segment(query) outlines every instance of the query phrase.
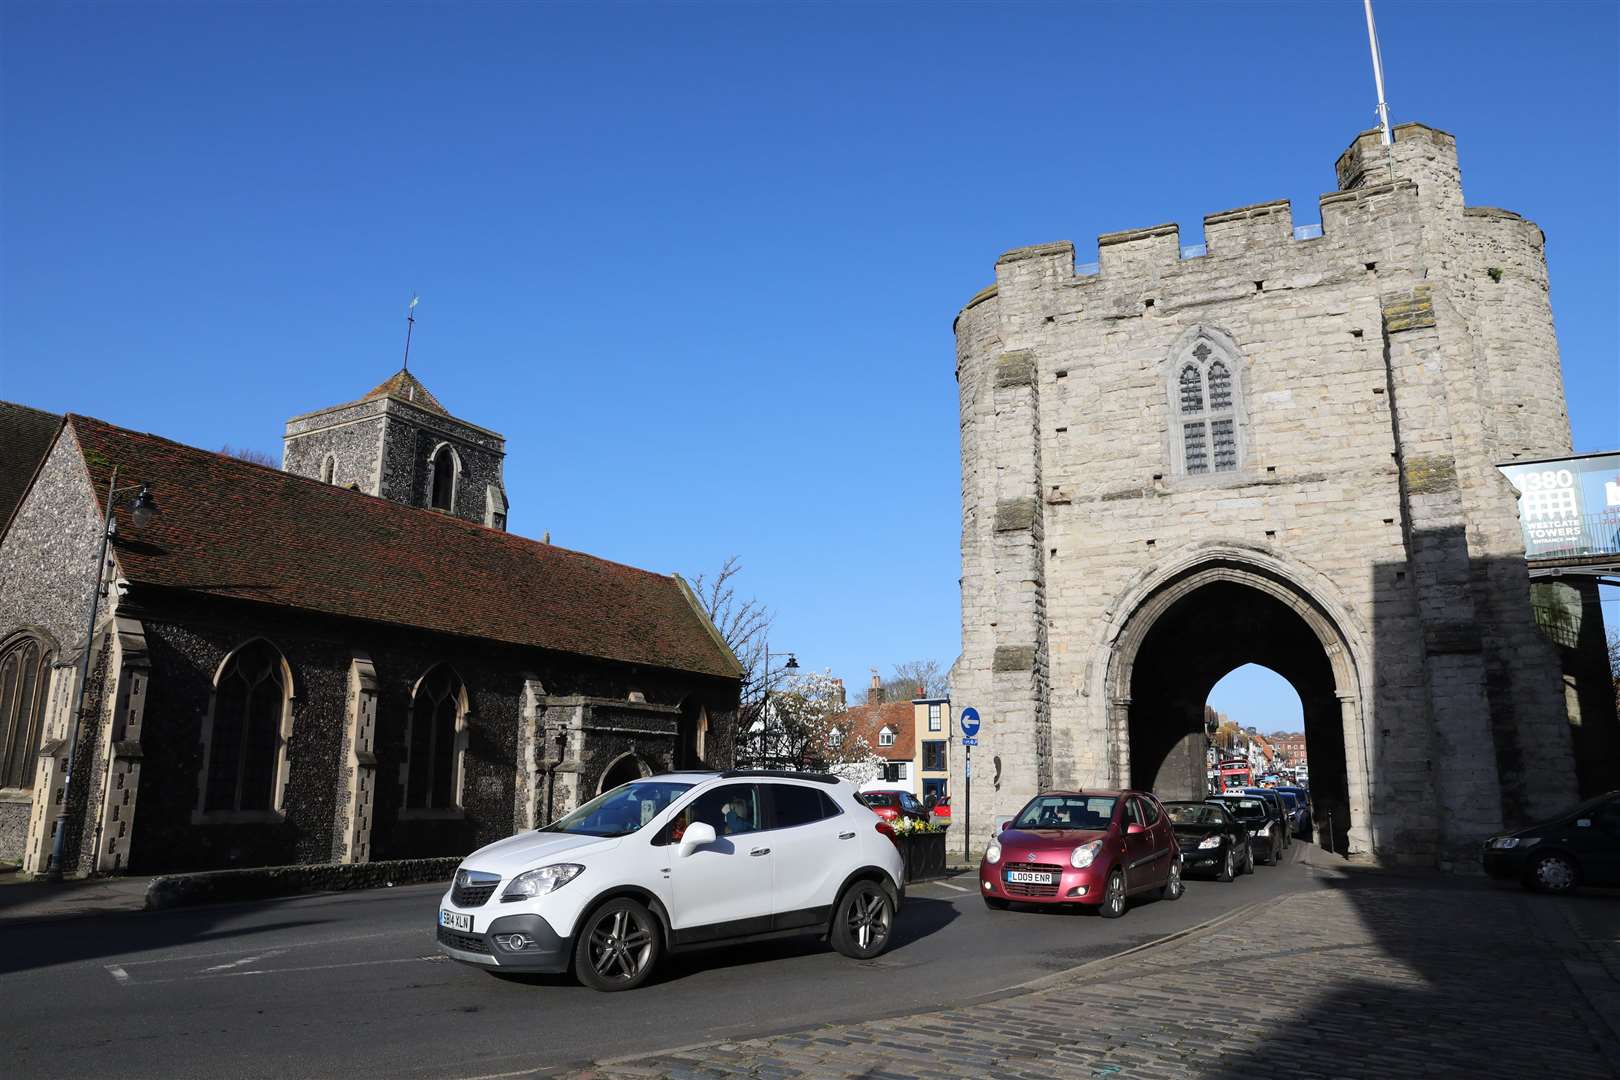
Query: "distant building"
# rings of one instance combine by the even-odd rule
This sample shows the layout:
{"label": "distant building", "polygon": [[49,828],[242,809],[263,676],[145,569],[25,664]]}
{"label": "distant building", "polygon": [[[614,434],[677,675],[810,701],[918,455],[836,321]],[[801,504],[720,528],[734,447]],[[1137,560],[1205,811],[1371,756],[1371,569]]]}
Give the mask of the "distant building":
{"label": "distant building", "polygon": [[916,792],[922,800],[948,797],[953,738],[953,719],[949,697],[919,697],[910,702],[913,711],[912,724],[915,733],[919,783]]}

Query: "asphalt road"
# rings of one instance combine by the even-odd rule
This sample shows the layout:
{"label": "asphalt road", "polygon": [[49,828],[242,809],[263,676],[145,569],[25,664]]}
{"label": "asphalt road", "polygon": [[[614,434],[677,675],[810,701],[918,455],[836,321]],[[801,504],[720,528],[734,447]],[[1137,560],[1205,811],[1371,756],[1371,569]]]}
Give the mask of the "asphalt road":
{"label": "asphalt road", "polygon": [[[655,982],[631,994],[598,994],[562,977],[507,980],[445,960],[436,953],[433,926],[440,886],[423,886],[161,912],[0,924],[0,1016],[4,1016],[6,1074],[14,1077],[108,1075],[127,1077],[387,1076],[486,1077],[568,1065],[718,1039],[754,1037],[823,1022],[849,1021],[961,1003],[1139,945],[1280,893],[1313,887],[1312,870],[1291,861],[1302,849],[1296,844],[1287,863],[1226,884],[1193,880],[1179,902],[1137,900],[1121,920],[1028,908],[991,913],[975,894],[973,876],[914,886],[897,922],[895,946],[874,962],[850,962],[813,938],[710,950],[671,958]],[[1242,934],[1241,917],[1225,932]]]}

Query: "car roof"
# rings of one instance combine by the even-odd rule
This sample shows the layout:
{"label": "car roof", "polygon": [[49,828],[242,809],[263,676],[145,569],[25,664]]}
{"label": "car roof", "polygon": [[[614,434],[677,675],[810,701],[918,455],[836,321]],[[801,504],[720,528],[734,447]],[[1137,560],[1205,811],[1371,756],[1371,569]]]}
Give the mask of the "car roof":
{"label": "car roof", "polygon": [[653,775],[642,779],[652,781],[661,780],[688,781],[698,784],[719,780],[747,778],[798,781],[835,786],[850,782],[831,773],[801,772],[787,770],[733,769],[724,771],[710,770],[677,770]]}

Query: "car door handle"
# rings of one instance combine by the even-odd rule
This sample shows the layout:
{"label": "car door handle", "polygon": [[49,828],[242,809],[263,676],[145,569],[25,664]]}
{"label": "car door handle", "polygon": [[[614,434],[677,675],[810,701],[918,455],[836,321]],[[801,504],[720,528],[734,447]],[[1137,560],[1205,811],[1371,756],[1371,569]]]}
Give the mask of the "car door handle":
{"label": "car door handle", "polygon": [[749,854],[752,856],[762,856],[770,854],[771,849],[769,847],[752,849]]}
{"label": "car door handle", "polygon": [[845,840],[851,839],[856,836],[856,832],[851,831],[847,832],[843,832],[839,834],[839,840]]}

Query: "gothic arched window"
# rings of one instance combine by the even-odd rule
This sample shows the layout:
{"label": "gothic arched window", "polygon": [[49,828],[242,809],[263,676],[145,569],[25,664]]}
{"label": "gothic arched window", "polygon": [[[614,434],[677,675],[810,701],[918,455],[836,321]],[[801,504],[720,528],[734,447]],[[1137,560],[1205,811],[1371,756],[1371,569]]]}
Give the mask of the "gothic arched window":
{"label": "gothic arched window", "polygon": [[453,448],[446,444],[441,444],[433,456],[431,466],[431,485],[429,505],[434,508],[453,512],[459,462]]}
{"label": "gothic arched window", "polygon": [[216,681],[213,709],[204,731],[204,778],[201,809],[204,814],[279,811],[281,780],[290,717],[291,675],[280,652],[267,641],[255,640],[232,654],[221,668]]}
{"label": "gothic arched window", "polygon": [[32,636],[21,636],[0,650],[0,788],[32,789],[49,684],[49,652],[42,641]]}
{"label": "gothic arched window", "polygon": [[1190,348],[1177,354],[1171,397],[1176,407],[1172,430],[1177,470],[1190,476],[1235,471],[1242,461],[1242,448],[1238,406],[1241,398],[1236,358],[1225,355],[1228,349],[1201,333],[1194,337]]}
{"label": "gothic arched window", "polygon": [[467,702],[464,684],[449,666],[440,664],[420,680],[414,694],[407,737],[406,787],[404,805],[407,810],[449,809],[459,806],[463,740]]}

